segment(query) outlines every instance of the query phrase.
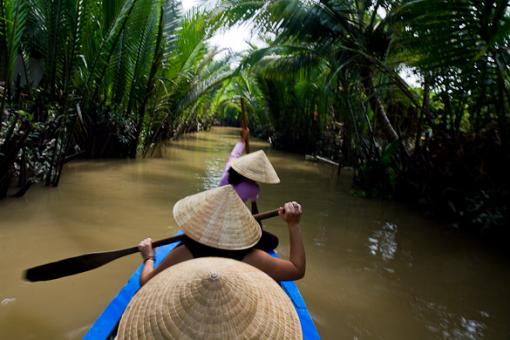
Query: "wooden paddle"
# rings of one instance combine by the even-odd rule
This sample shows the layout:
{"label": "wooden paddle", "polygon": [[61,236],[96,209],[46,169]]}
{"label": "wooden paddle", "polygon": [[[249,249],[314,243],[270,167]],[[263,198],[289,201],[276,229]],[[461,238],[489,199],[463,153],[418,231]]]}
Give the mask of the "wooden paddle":
{"label": "wooden paddle", "polygon": [[[243,130],[247,130],[248,128],[248,120],[247,113],[245,108],[244,97],[240,97],[241,113],[241,129]],[[245,144],[245,150],[246,154],[250,154],[249,139],[249,132],[248,134],[244,140]],[[256,202],[257,201],[251,201],[251,208],[252,214],[257,214],[258,212],[258,208]],[[259,224],[262,226],[259,219]]]}
{"label": "wooden paddle", "polygon": [[[24,273],[25,280],[32,282],[52,280],[88,271],[97,268],[121,257],[139,252],[137,246],[128,248],[110,251],[85,254],[41,265],[27,269]],[[168,244],[181,241],[184,235],[179,235],[153,242],[153,247],[156,248]],[[278,215],[278,209],[257,214],[252,216],[258,221],[273,217]]]}
{"label": "wooden paddle", "polygon": [[[241,108],[241,128],[245,130],[248,129],[248,123],[247,114],[245,108],[244,99],[242,96],[240,100]],[[247,136],[245,140],[245,150],[247,154],[251,152],[250,151],[248,136]]]}

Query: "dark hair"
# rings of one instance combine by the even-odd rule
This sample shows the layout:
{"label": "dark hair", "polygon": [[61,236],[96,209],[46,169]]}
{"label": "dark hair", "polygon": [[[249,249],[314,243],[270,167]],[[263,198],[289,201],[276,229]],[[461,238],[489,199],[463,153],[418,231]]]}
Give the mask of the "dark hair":
{"label": "dark hair", "polygon": [[236,185],[242,182],[243,181],[247,181],[248,179],[240,174],[231,167],[230,167],[228,171],[229,176],[228,179],[228,183],[232,185]]}

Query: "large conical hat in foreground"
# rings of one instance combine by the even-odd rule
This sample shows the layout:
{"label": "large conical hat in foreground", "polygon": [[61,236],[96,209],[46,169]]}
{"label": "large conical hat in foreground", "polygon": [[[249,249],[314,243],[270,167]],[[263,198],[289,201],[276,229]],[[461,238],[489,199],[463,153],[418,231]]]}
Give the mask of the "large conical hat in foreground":
{"label": "large conical hat in foreground", "polygon": [[122,317],[118,331],[118,339],[303,339],[299,319],[291,301],[276,282],[265,273],[243,262],[224,258],[206,257],[182,262],[162,272],[149,281],[132,299]]}
{"label": "large conical hat in foreground", "polygon": [[275,184],[281,182],[276,172],[263,150],[260,150],[255,152],[242,156],[232,161],[231,166],[234,170],[243,176],[257,182]]}
{"label": "large conical hat in foreground", "polygon": [[262,234],[261,228],[239,196],[230,184],[221,187],[209,190],[196,194],[185,197],[176,203],[173,208],[173,216],[179,227],[183,229],[186,235],[192,239],[202,244],[216,248],[228,250],[238,250],[247,249],[255,245],[259,240]]}

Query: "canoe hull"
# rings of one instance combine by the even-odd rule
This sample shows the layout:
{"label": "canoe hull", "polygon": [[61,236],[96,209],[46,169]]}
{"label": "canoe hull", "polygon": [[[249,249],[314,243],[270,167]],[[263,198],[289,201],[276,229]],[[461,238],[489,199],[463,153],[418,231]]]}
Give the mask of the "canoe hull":
{"label": "canoe hull", "polygon": [[[124,311],[127,307],[132,298],[140,288],[139,279],[142,269],[141,265],[117,295],[106,308],[92,326],[83,339],[88,340],[107,339],[113,335]],[[304,301],[296,285],[293,281],[280,282],[282,287],[293,303],[295,307],[300,320],[303,333],[304,340],[311,340],[320,339],[319,335],[317,331]],[[157,248],[157,253],[156,266],[167,256],[167,254],[171,251],[179,244],[175,243]],[[271,255],[277,257],[276,253],[272,252]]]}

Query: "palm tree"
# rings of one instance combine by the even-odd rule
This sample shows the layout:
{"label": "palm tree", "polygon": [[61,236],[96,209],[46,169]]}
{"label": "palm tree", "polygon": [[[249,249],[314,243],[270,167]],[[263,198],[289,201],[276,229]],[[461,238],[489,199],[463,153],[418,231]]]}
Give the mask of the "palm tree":
{"label": "palm tree", "polygon": [[179,135],[186,130],[199,112],[209,93],[216,90],[232,75],[232,71],[225,60],[214,60],[220,51],[216,49],[209,49],[206,42],[214,33],[215,24],[207,12],[195,10],[185,16],[180,23],[179,29],[174,38],[172,49],[168,49],[163,60],[158,81],[155,85],[155,93],[151,100],[154,104],[148,111],[146,118],[146,129],[141,145],[145,148],[167,138],[171,138]]}
{"label": "palm tree", "polygon": [[[388,66],[387,58],[391,44],[392,35],[389,16],[382,18],[376,13],[382,7],[383,1],[341,1],[337,0],[307,1],[275,0],[269,3],[261,2],[251,2],[245,4],[234,1],[225,1],[225,10],[224,17],[227,22],[232,22],[237,18],[246,18],[246,11],[257,15],[255,20],[258,24],[259,29],[277,33],[273,44],[276,48],[288,45],[297,45],[308,50],[309,54],[325,59],[331,67],[331,76],[336,76],[340,74],[342,69],[347,69],[349,73],[355,73],[362,85],[372,110],[377,116],[385,134],[391,141],[400,138],[392,124],[381,101],[379,92],[375,83],[375,75],[383,75],[395,83],[414,99],[403,82],[393,68]],[[386,11],[391,11],[391,7],[386,1]]]}
{"label": "palm tree", "polygon": [[507,113],[510,108],[510,87],[508,81],[510,73],[509,61],[510,57],[510,18],[508,2],[499,0],[481,1],[459,1],[421,0],[417,1],[404,1],[393,16],[399,18],[401,27],[399,40],[407,48],[403,56],[411,64],[427,75],[435,90],[442,95],[445,106],[444,126],[458,134],[465,112],[469,112],[469,120],[476,133],[493,121],[498,125],[504,144],[508,144],[508,120]]}
{"label": "palm tree", "polygon": [[78,148],[89,157],[135,156],[137,152],[162,139],[185,131],[199,111],[203,111],[205,100],[230,76],[231,70],[221,61],[214,60],[217,51],[208,49],[206,41],[218,27],[205,11],[196,11],[186,15],[182,14],[180,0],[116,0],[106,1],[84,0],[0,0],[0,122],[7,121],[0,129],[2,157],[1,184],[9,183],[11,175],[17,176],[19,171],[14,169],[14,162],[30,168],[22,171],[34,180],[44,181],[48,185],[57,185],[66,158]]}

